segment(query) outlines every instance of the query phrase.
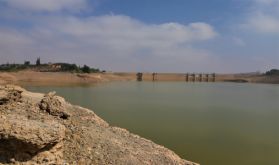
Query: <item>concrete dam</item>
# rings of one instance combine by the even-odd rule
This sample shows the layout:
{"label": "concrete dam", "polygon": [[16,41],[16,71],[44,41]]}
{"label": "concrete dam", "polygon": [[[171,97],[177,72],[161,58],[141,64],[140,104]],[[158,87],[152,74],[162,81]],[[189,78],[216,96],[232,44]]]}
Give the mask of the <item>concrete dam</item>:
{"label": "concrete dam", "polygon": [[146,73],[138,72],[136,75],[137,82],[138,81],[171,81],[175,80],[189,82],[215,82],[217,77],[215,73],[207,74],[209,73],[197,73],[199,74],[193,73],[180,74],[166,73]]}

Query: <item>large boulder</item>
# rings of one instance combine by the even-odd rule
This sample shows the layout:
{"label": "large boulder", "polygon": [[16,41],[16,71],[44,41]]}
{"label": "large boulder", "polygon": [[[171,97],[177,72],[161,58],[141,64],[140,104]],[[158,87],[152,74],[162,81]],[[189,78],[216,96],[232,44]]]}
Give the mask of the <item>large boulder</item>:
{"label": "large boulder", "polygon": [[[1,162],[24,161],[35,159],[32,157],[37,156],[36,161],[40,160],[43,161],[51,161],[58,162],[62,158],[62,148],[58,149],[61,151],[57,151],[56,147],[61,145],[65,136],[65,127],[57,122],[49,120],[39,121],[31,120],[23,116],[13,115],[0,115],[0,160]],[[48,150],[48,154],[42,153]],[[44,159],[39,155],[45,155]],[[54,160],[49,160],[50,157]]]}

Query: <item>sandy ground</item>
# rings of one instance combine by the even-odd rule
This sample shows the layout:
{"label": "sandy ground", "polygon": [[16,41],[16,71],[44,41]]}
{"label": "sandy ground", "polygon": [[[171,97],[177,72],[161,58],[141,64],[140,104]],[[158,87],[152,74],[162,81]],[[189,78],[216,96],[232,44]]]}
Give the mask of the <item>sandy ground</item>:
{"label": "sandy ground", "polygon": [[[23,71],[18,72],[0,72],[0,84],[5,84],[28,85],[40,85],[38,86],[47,85],[83,85],[81,84],[87,85],[105,82],[118,81],[136,81],[137,78],[136,73],[100,73],[82,74],[76,73],[54,72],[45,72]],[[216,74],[215,82],[241,82],[264,83],[270,83],[279,84],[279,76],[268,76],[245,74]],[[155,81],[186,81],[185,74],[169,73],[158,73],[155,77]],[[143,73],[143,81],[153,81],[152,73]],[[193,81],[193,77],[189,77],[189,82]],[[199,82],[199,78],[197,74],[196,82]],[[213,80],[210,75],[209,82]],[[205,75],[202,81],[206,81]]]}

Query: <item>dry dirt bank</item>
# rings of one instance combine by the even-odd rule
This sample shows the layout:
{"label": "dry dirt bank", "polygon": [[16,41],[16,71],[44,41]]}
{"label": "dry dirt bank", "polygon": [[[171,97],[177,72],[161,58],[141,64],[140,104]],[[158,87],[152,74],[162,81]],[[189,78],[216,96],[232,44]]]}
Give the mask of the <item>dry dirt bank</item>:
{"label": "dry dirt bank", "polygon": [[127,164],[140,165],[144,164],[161,165],[165,164],[172,165],[196,165],[196,164],[182,159],[173,152],[166,148],[156,144],[151,141],[130,133],[124,129],[116,127],[112,127],[90,110],[77,106],[72,105],[67,102],[61,97],[57,96],[53,93],[46,94],[34,93],[29,92],[17,86],[6,85],[8,86],[0,86],[0,164],[82,164],[98,164],[102,165],[107,164],[117,165],[119,164],[123,165]]}
{"label": "dry dirt bank", "polygon": [[7,84],[28,85],[66,85],[87,84],[95,84],[100,82],[119,81],[127,81],[133,79],[128,76],[123,76],[115,74],[109,73],[101,74],[103,73],[81,74],[76,73],[60,72],[43,72],[25,71],[21,71],[19,72],[0,72],[0,84]]}
{"label": "dry dirt bank", "polygon": [[[82,74],[62,72],[45,72],[23,71],[18,72],[0,72],[0,84],[6,84],[29,85],[40,85],[38,86],[47,85],[63,86],[66,85],[83,85],[81,84],[87,85],[94,84],[102,82],[119,81],[136,81],[137,77],[136,78],[136,73],[100,73]],[[249,74],[216,74],[216,82],[238,82],[242,83],[246,82],[255,83],[268,83],[279,84],[279,76],[269,76]],[[169,73],[158,73],[156,76],[156,81],[185,81],[185,74]],[[143,73],[143,81],[153,81],[152,73]],[[196,79],[198,82],[198,76]]]}

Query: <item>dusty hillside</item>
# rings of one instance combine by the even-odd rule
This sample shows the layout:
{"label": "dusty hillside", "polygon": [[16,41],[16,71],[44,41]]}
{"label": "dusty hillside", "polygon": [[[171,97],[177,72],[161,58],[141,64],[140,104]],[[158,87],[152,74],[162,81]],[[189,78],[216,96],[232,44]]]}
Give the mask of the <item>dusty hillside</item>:
{"label": "dusty hillside", "polygon": [[173,152],[165,148],[150,141],[130,133],[124,129],[110,126],[90,110],[69,104],[62,98],[55,95],[55,93],[43,94],[32,93],[16,86],[0,86],[0,164],[103,164],[134,164],[156,164],[160,165],[165,164],[190,165],[196,164],[182,159]]}

